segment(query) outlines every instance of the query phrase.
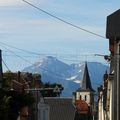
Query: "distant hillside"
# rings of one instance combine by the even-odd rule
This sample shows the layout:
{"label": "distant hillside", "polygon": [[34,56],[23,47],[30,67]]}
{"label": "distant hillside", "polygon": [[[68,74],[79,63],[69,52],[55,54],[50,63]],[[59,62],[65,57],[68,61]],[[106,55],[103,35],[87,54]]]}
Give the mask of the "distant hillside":
{"label": "distant hillside", "polygon": [[[62,94],[62,96],[71,96],[73,91],[74,91],[80,87],[80,85],[83,75],[84,66],[84,62],[82,62],[78,64],[73,64],[69,65],[59,60],[54,57],[50,56],[46,57],[40,61],[37,62],[31,66],[24,68],[23,72],[40,73],[42,76],[42,80],[43,82],[58,83],[62,84],[64,88],[64,90]],[[88,62],[88,67],[91,80],[93,88],[96,90],[98,85],[102,84],[103,76],[103,75],[107,69],[107,66],[103,65],[102,63],[94,62]]]}

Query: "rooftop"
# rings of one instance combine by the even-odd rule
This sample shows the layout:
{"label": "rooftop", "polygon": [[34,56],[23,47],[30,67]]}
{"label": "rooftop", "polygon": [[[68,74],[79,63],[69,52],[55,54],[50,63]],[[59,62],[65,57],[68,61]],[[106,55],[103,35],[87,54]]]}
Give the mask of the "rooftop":
{"label": "rooftop", "polygon": [[107,38],[115,40],[118,39],[120,39],[120,9],[116,11],[115,12],[108,16],[107,17],[107,22],[106,35]]}
{"label": "rooftop", "polygon": [[74,120],[75,114],[75,108],[72,103],[72,99],[70,98],[64,98],[54,97],[56,98],[50,97],[52,98],[44,98],[45,103],[49,105],[50,107],[50,120]]}

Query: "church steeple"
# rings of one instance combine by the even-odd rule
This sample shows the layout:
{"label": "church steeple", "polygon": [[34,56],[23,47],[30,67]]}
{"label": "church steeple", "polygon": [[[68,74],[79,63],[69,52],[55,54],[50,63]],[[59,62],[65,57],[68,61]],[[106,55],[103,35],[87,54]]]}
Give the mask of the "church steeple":
{"label": "church steeple", "polygon": [[95,92],[92,87],[90,78],[87,65],[87,62],[85,62],[85,66],[84,70],[83,79],[81,85],[81,87],[77,90],[75,94],[75,98],[76,100],[80,100],[81,101],[82,100],[86,102],[90,108],[90,110],[92,110],[94,105],[94,92]]}
{"label": "church steeple", "polygon": [[85,62],[85,65],[83,77],[81,88],[81,90],[87,90],[94,91],[92,87],[90,78],[87,65],[87,62]]}

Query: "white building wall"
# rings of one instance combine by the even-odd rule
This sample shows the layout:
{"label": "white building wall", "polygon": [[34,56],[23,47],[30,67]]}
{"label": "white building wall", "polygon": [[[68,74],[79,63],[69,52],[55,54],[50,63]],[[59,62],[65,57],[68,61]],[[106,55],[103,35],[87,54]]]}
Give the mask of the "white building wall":
{"label": "white building wall", "polygon": [[[91,96],[90,92],[77,92],[76,95],[76,100],[80,100],[80,96],[81,96],[81,100],[82,100],[87,101],[86,102],[90,107],[91,100]],[[85,100],[85,96],[86,96],[86,100]]]}
{"label": "white building wall", "polygon": [[100,95],[98,106],[98,120],[106,120],[104,118],[105,116],[104,115],[103,102],[103,92],[101,90]]}
{"label": "white building wall", "polygon": [[49,106],[43,103],[39,103],[38,106],[38,120],[50,120],[49,111],[50,107],[49,109]]}
{"label": "white building wall", "polygon": [[112,80],[110,83],[110,117],[109,115],[110,119],[108,120],[112,120]]}
{"label": "white building wall", "polygon": [[110,79],[112,78],[109,78],[108,83],[107,95],[107,99],[106,108],[107,106],[106,112],[107,112],[106,116],[106,120],[112,120],[112,81],[114,81]]}
{"label": "white building wall", "polygon": [[116,57],[117,61],[117,120],[120,120],[120,39],[117,45],[117,59]]}

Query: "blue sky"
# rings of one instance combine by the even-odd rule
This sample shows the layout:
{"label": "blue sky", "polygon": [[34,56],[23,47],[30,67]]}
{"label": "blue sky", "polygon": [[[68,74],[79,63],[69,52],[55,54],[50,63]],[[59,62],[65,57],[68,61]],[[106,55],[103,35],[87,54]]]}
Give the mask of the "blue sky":
{"label": "blue sky", "polygon": [[[67,55],[63,57],[69,57],[66,59],[72,59],[98,61],[104,61],[103,58],[90,56],[89,55],[93,54],[109,54],[108,40],[95,36],[90,34],[68,25],[49,16],[41,12],[30,6],[21,0],[0,0],[0,41],[13,46],[23,49],[36,52],[41,54],[45,54],[49,55],[52,54],[56,54],[56,56],[61,56],[66,53]],[[106,31],[106,17],[110,14],[119,9],[120,1],[118,0],[114,1],[114,0],[73,0],[27,0],[30,2],[40,8],[62,19],[72,23],[83,28],[104,36]],[[22,69],[25,65],[27,66],[28,64],[18,58],[4,56],[4,59],[7,65],[13,70],[17,70]],[[34,59],[30,57],[24,58],[34,62],[43,57],[44,56],[39,56],[38,58],[34,57]],[[19,51],[12,49],[16,54],[24,56],[28,54],[22,53]],[[4,47],[0,46],[3,51],[3,55],[10,54],[12,53],[5,53],[6,49]],[[70,57],[68,54],[72,54],[76,56],[75,58]],[[82,54],[83,55],[87,55],[89,56],[81,57],[77,57]]]}

